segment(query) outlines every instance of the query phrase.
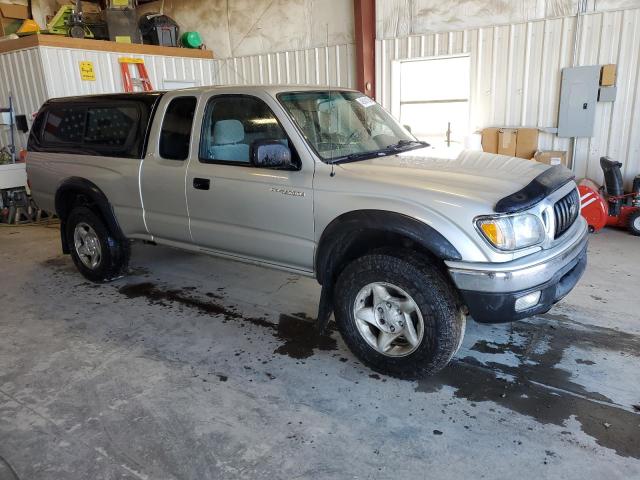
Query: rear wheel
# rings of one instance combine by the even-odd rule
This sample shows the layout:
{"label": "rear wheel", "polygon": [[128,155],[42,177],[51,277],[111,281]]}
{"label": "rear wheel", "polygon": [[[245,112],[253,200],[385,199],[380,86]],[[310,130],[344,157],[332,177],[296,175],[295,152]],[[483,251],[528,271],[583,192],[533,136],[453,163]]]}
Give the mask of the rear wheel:
{"label": "rear wheel", "polygon": [[66,222],[66,238],[71,251],[71,255],[75,265],[83,276],[93,282],[100,283],[111,281],[124,275],[127,269],[130,253],[129,245],[127,239],[118,239],[109,231],[100,217],[87,207],[77,207],[72,210]]}
{"label": "rear wheel", "polygon": [[632,234],[636,236],[640,236],[640,209],[638,209],[630,215],[629,220],[629,230]]}
{"label": "rear wheel", "polygon": [[422,256],[410,253],[383,252],[366,255],[348,265],[338,279],[335,291],[337,325],[346,343],[356,356],[371,368],[382,373],[402,377],[416,377],[435,373],[446,366],[462,343],[466,320],[454,290],[442,273]]}

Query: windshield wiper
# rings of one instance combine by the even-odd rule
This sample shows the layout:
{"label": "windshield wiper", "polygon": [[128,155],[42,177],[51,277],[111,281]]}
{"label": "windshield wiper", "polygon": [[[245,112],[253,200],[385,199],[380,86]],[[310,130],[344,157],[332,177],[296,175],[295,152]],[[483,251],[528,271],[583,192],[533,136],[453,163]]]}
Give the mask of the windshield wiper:
{"label": "windshield wiper", "polygon": [[407,149],[407,147],[413,148],[414,147],[427,147],[431,145],[425,141],[411,140],[401,140],[397,143],[389,146],[383,150],[398,150],[403,151]]}
{"label": "windshield wiper", "polygon": [[389,153],[379,150],[371,151],[354,153],[332,159],[329,159],[327,163],[332,164],[336,164],[369,159],[387,155]]}
{"label": "windshield wiper", "polygon": [[[382,156],[387,155],[391,153],[396,153],[428,146],[431,145],[426,142],[415,140],[400,140],[398,143],[387,146],[378,150],[363,153],[363,155],[368,154]],[[352,155],[358,156],[362,154],[357,153]]]}
{"label": "windshield wiper", "polygon": [[378,150],[354,153],[333,159],[328,161],[329,164],[336,164],[369,159],[409,150],[417,148],[426,147],[430,145],[427,142],[414,140],[401,140],[397,143]]}

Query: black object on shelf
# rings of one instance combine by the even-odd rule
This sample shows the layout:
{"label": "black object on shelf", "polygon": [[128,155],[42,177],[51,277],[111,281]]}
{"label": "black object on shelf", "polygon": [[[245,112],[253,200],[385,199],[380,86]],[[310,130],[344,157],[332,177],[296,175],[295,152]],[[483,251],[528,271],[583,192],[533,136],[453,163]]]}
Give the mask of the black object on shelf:
{"label": "black object on shelf", "polygon": [[18,131],[25,133],[25,134],[29,132],[29,128],[26,115],[22,114],[24,115],[16,115],[15,118],[15,125]]}
{"label": "black object on shelf", "polygon": [[106,22],[101,21],[94,23],[85,22],[85,25],[93,32],[94,36],[93,38],[97,40],[110,40],[108,27]]}
{"label": "black object on shelf", "polygon": [[148,44],[174,47],[178,47],[179,28],[176,22],[168,16],[157,13],[149,13],[142,16],[139,21],[138,25],[142,35],[143,43]]}
{"label": "black object on shelf", "polygon": [[108,27],[109,39],[112,41],[121,41],[126,40],[138,44],[142,43],[140,31],[136,24],[136,15],[135,10],[127,8],[122,9],[114,8],[109,8],[102,11],[104,20],[106,21]]}

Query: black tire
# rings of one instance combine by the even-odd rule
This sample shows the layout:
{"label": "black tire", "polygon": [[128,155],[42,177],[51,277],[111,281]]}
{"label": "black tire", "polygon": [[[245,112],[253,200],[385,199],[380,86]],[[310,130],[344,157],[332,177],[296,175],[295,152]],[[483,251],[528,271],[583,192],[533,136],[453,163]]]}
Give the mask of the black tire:
{"label": "black tire", "polygon": [[[83,276],[94,283],[103,283],[111,281],[124,275],[127,271],[130,255],[130,246],[128,240],[120,238],[109,231],[102,219],[88,207],[75,207],[66,220],[66,237],[74,264]],[[84,264],[76,248],[74,240],[74,232],[78,224],[85,224],[91,227],[96,234],[101,251],[100,260],[95,267],[91,268]]]}
{"label": "black tire", "polygon": [[628,228],[631,234],[636,236],[640,236],[640,210],[638,210],[634,212],[629,216],[629,223]]}
{"label": "black tire", "polygon": [[[445,367],[460,347],[464,334],[466,319],[462,311],[457,292],[440,270],[429,262],[424,256],[408,252],[384,252],[365,255],[350,263],[339,276],[335,289],[335,315],[338,328],[345,342],[352,352],[365,364],[377,372],[403,378],[417,378],[434,374]],[[390,357],[373,348],[365,339],[358,329],[354,313],[354,305],[358,294],[365,286],[376,282],[382,282],[396,286],[410,295],[420,311],[424,320],[424,334],[420,343],[414,351],[403,357]]]}

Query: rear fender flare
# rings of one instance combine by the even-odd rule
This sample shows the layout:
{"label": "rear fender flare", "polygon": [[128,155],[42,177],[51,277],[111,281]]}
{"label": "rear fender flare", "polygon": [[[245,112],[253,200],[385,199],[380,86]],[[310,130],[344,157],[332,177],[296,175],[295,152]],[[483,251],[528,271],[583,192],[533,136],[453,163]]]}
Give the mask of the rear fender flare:
{"label": "rear fender flare", "polygon": [[76,203],[69,201],[68,195],[83,195],[104,221],[108,229],[113,235],[123,239],[125,238],[117,220],[112,206],[103,192],[92,182],[86,179],[78,177],[71,177],[62,182],[56,191],[55,200],[55,209],[61,223],[61,234],[62,248],[64,253],[69,253],[69,246],[67,243],[65,232],[66,228],[66,220],[71,211]]}

